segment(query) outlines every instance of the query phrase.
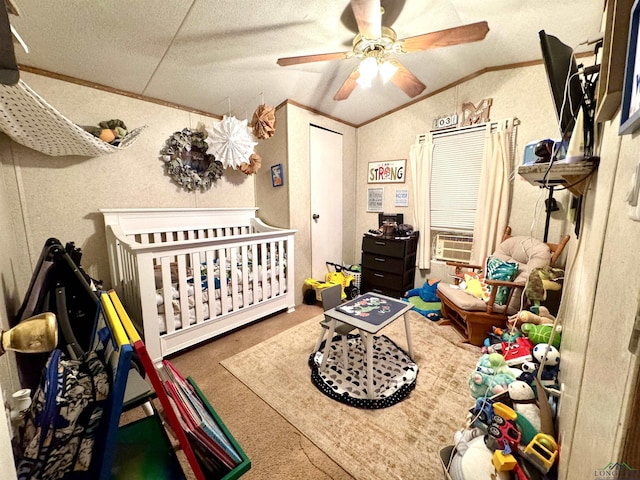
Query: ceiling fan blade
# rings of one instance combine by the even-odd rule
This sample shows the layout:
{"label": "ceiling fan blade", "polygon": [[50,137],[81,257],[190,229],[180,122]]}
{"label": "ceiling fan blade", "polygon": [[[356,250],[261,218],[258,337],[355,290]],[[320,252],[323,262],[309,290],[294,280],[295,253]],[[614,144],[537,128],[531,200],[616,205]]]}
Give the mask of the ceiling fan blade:
{"label": "ceiling fan blade", "polygon": [[333,99],[337,101],[346,100],[355,88],[357,84],[356,82],[360,76],[360,72],[357,66],[351,73],[334,96]]}
{"label": "ceiling fan blade", "polygon": [[397,42],[401,44],[401,48],[404,53],[409,53],[441,47],[473,42],[481,40],[485,38],[489,30],[486,20],[476,23],[460,26],[403,39]]}
{"label": "ceiling fan blade", "polygon": [[[384,11],[382,15],[382,24],[387,27],[391,27],[397,19],[405,5],[406,0],[381,0],[381,6]],[[354,33],[358,33],[358,26],[355,19],[353,10],[350,5],[347,5],[340,18],[342,24],[350,31]]]}
{"label": "ceiling fan blade", "polygon": [[349,58],[353,52],[338,52],[332,53],[310,55],[279,58],[276,63],[281,66],[287,66],[299,64],[333,60],[340,60]]}
{"label": "ceiling fan blade", "polygon": [[420,94],[426,87],[419,79],[402,65],[399,61],[393,59],[388,61],[398,68],[396,72],[391,78],[391,81],[398,87],[405,92],[408,96],[412,98]]}
{"label": "ceiling fan blade", "polygon": [[381,20],[381,9],[380,0],[351,0],[351,6],[358,26],[358,30],[361,36],[367,39],[378,39],[382,37]]}

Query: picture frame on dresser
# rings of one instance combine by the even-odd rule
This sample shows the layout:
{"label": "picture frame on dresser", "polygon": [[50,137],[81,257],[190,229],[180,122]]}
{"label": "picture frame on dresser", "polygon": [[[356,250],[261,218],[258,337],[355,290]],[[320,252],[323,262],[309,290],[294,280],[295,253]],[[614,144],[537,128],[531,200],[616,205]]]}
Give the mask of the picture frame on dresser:
{"label": "picture frame on dresser", "polygon": [[640,55],[639,40],[640,0],[635,0],[631,9],[627,49],[621,112],[621,117],[619,131],[619,135],[631,134],[640,127],[640,86],[637,86],[636,78],[640,78],[640,62],[638,56]]}

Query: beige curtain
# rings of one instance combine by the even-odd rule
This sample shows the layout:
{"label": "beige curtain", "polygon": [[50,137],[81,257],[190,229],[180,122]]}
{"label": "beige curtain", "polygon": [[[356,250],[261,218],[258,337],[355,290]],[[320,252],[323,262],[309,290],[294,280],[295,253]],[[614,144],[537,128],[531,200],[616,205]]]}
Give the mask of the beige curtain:
{"label": "beige curtain", "polygon": [[494,251],[496,246],[500,242],[508,221],[511,193],[511,170],[513,121],[501,121],[492,131],[491,124],[487,124],[487,134],[485,145],[474,228],[474,242],[471,261],[474,264],[481,264],[485,256]]}
{"label": "beige curtain", "polygon": [[412,145],[409,156],[412,180],[411,185],[412,190],[411,195],[413,207],[414,229],[420,232],[418,242],[416,266],[421,269],[429,269],[431,256],[430,233],[431,218],[430,213],[430,188],[431,164],[433,145],[430,139],[425,139],[425,143]]}

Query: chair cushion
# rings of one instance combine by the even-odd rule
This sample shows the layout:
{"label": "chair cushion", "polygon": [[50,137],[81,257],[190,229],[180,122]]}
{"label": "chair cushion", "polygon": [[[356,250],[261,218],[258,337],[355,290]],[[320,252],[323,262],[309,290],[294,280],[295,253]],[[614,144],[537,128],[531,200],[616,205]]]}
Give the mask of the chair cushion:
{"label": "chair cushion", "polygon": [[[464,290],[457,286],[441,282],[438,286],[438,290],[460,309],[470,311],[486,311],[487,305],[483,300],[475,297],[464,291]],[[499,313],[500,312],[504,312],[505,306],[503,305],[494,305],[493,312]]]}

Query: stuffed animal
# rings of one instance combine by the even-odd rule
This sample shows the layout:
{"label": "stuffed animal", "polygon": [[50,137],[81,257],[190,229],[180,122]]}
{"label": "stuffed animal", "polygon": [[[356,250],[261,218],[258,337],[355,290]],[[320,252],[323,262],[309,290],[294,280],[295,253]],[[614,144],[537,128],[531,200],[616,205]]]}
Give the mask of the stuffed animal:
{"label": "stuffed animal", "polygon": [[486,396],[492,396],[507,391],[508,385],[516,379],[516,376],[511,372],[504,359],[501,354],[495,353],[482,355],[479,360],[475,371],[471,373],[468,382],[471,394],[475,398]]}
{"label": "stuffed animal", "polygon": [[441,300],[436,295],[437,288],[439,281],[427,279],[421,288],[415,288],[410,290],[406,292],[405,297],[408,298],[415,296],[419,296],[424,302],[437,302]]}
{"label": "stuffed animal", "polygon": [[561,286],[560,282],[564,277],[564,272],[562,269],[546,266],[545,267],[533,269],[530,274],[525,288],[524,293],[529,300],[535,307],[539,308],[541,302],[546,300],[546,292],[549,290],[560,290]]}
{"label": "stuffed animal", "polygon": [[441,303],[439,298],[436,294],[437,288],[439,281],[433,280],[427,280],[421,288],[415,288],[406,292],[403,300],[413,305],[413,309],[430,320],[436,321],[441,318]]}
{"label": "stuffed animal", "polygon": [[534,429],[535,429],[536,433],[540,431],[541,426],[540,411],[536,401],[535,393],[530,385],[522,381],[517,380],[508,385],[508,392],[514,409],[519,416],[524,416]]}
{"label": "stuffed animal", "polygon": [[552,345],[548,347],[546,343],[539,343],[533,348],[532,352],[533,358],[542,370],[541,379],[544,385],[552,385],[556,383],[559,370],[560,354],[557,348]]}
{"label": "stuffed animal", "polygon": [[116,119],[111,119],[113,120],[99,122],[98,127],[92,126],[80,126],[86,131],[106,142],[115,145],[120,143],[127,133],[127,127],[122,120]]}
{"label": "stuffed animal", "polygon": [[547,307],[541,305],[538,308],[538,315],[528,310],[523,310],[509,317],[508,322],[510,326],[520,327],[524,323],[529,323],[538,325],[541,324],[552,324],[555,322],[555,318],[549,311]]}
{"label": "stuffed animal", "polygon": [[[537,325],[530,323],[523,323],[521,326],[522,333],[527,336],[531,342],[535,344],[548,343],[554,329],[553,325]],[[552,345],[559,350],[561,342],[561,326],[557,325],[553,334]]]}

